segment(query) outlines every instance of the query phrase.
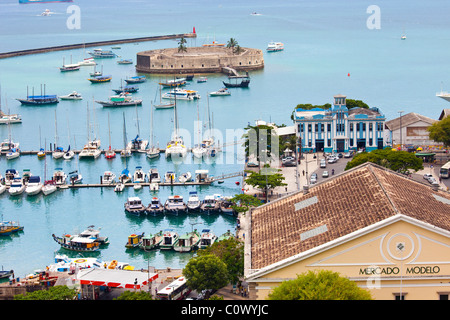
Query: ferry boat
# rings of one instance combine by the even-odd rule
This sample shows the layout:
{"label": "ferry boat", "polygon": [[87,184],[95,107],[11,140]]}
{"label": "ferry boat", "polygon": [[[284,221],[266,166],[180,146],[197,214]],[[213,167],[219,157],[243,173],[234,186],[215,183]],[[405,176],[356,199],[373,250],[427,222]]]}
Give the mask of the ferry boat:
{"label": "ferry boat", "polygon": [[135,76],[127,79],[125,79],[125,82],[129,84],[142,83],[146,81],[147,80],[145,76]]}
{"label": "ferry boat", "polygon": [[107,184],[114,184],[115,182],[116,175],[111,171],[105,171],[102,177],[102,183]]}
{"label": "ferry boat", "polygon": [[216,91],[212,92],[209,93],[210,96],[230,96],[231,94],[231,92],[226,88],[222,88]]}
{"label": "ferry boat", "polygon": [[163,233],[164,232],[160,231],[158,233],[154,234],[145,235],[142,239],[141,244],[140,242],[139,248],[145,250],[150,250],[159,248],[160,245],[163,239]]}
{"label": "ferry boat", "polygon": [[195,229],[194,231],[186,233],[186,234],[179,237],[177,242],[173,245],[173,250],[177,251],[178,252],[190,252],[194,250],[198,249],[198,245],[200,241],[201,236],[199,232]]}
{"label": "ferry boat", "polygon": [[166,201],[164,207],[165,207],[165,211],[170,214],[177,215],[181,212],[185,212],[186,210],[186,205],[183,200],[183,197],[179,195],[175,195],[173,196],[169,196],[169,197]]}
{"label": "ferry boat", "polygon": [[163,205],[158,197],[153,197],[149,205],[146,209],[146,213],[149,215],[156,216],[160,215],[164,213],[164,205]]}
{"label": "ferry boat", "polygon": [[280,42],[270,42],[268,45],[266,50],[269,52],[273,52],[280,51],[284,50],[284,44]]}
{"label": "ferry boat", "polygon": [[92,83],[99,83],[110,82],[112,78],[112,76],[110,75],[104,75],[106,76],[100,75],[102,76],[94,76],[87,79]]}
{"label": "ferry boat", "polygon": [[100,244],[94,239],[84,237],[80,237],[76,235],[65,234],[61,237],[58,237],[54,234],[52,234],[54,241],[58,243],[62,248],[69,250],[81,252],[96,252],[99,250]]}
{"label": "ferry boat", "polygon": [[177,242],[179,237],[178,233],[174,231],[171,229],[166,229],[163,234],[163,238],[159,246],[160,249],[163,250],[169,250],[173,249],[173,247]]}
{"label": "ferry boat", "polygon": [[56,104],[59,103],[59,98],[55,95],[38,95],[28,96],[28,94],[26,99],[15,99],[18,100],[23,105],[37,106],[44,105]]}
{"label": "ferry boat", "polygon": [[219,212],[219,201],[213,196],[205,196],[205,199],[204,199],[200,208],[201,212],[206,214],[217,213]]}
{"label": "ferry boat", "polygon": [[199,244],[199,248],[201,249],[205,249],[213,245],[217,240],[217,236],[208,229],[204,229],[202,230],[201,239]]}
{"label": "ferry boat", "polygon": [[134,233],[129,236],[128,235],[128,240],[125,246],[125,247],[129,249],[139,247],[141,243],[145,232],[144,232],[140,234],[134,234]]}
{"label": "ferry boat", "polygon": [[87,52],[94,58],[113,58],[117,55],[110,50],[104,50],[100,48],[97,48],[92,51],[94,52]]}
{"label": "ferry boat", "polygon": [[25,190],[26,189],[26,185],[23,182],[22,178],[14,178],[14,179],[12,182],[8,191],[11,196],[14,196],[22,194]]}
{"label": "ferry boat", "polygon": [[60,99],[63,100],[82,100],[82,95],[77,92],[78,91],[74,91],[71,93],[63,96],[59,96]]}
{"label": "ferry boat", "polygon": [[188,212],[196,212],[200,211],[200,207],[202,203],[198,196],[197,192],[195,191],[191,191],[190,193],[189,191],[189,196],[187,204],[186,204]]}
{"label": "ferry boat", "polygon": [[186,85],[186,78],[175,78],[177,79],[169,80],[168,80],[164,82],[159,82],[159,85],[166,88],[177,87],[181,86]]}
{"label": "ferry boat", "polygon": [[109,100],[110,101],[94,101],[99,104],[100,104],[104,107],[113,107],[132,106],[138,106],[142,105],[142,100],[140,99],[133,99],[129,94],[125,93],[120,93],[119,95],[111,96]]}
{"label": "ferry boat", "polygon": [[28,196],[31,196],[39,194],[42,190],[43,185],[39,176],[31,176],[26,187],[25,192]]}
{"label": "ferry boat", "polygon": [[138,197],[128,197],[127,201],[124,205],[125,211],[128,213],[136,215],[141,215],[139,214],[145,213],[146,207],[142,204],[142,200]]}
{"label": "ferry boat", "polygon": [[179,100],[186,100],[190,101],[191,100],[200,99],[200,94],[199,96],[198,91],[175,88],[175,89],[172,90],[162,95],[162,98],[166,99]]}

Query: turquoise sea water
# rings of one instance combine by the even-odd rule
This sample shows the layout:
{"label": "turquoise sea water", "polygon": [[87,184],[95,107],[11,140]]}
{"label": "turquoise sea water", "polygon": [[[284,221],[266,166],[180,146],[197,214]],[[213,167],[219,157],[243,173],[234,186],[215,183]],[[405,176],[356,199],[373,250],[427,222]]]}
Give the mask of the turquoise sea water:
{"label": "turquoise sea water", "polygon": [[[291,125],[290,114],[297,103],[323,104],[332,101],[333,95],[340,93],[380,108],[389,120],[398,116],[398,111],[415,112],[436,119],[449,102],[436,97],[436,92],[449,87],[449,64],[448,60],[450,25],[447,12],[450,5],[445,1],[377,1],[381,14],[381,30],[371,30],[366,27],[367,7],[373,3],[365,1],[245,1],[173,1],[169,3],[142,1],[101,1],[75,0],[72,4],[80,7],[81,29],[69,30],[66,25],[68,4],[44,4],[20,5],[15,1],[6,0],[0,3],[0,52],[74,43],[189,32],[195,27],[198,37],[187,41],[189,46],[198,46],[216,40],[224,43],[232,37],[242,46],[264,49],[271,40],[285,43],[285,51],[276,53],[264,53],[265,68],[251,73],[251,84],[249,89],[233,89],[231,97],[210,97],[209,104],[218,134],[222,134],[222,142],[229,143],[240,137],[235,131],[258,119]],[[22,114],[23,123],[10,126],[13,139],[19,141],[22,150],[38,150],[40,145],[54,143],[56,109],[58,138],[62,146],[82,147],[87,139],[87,108],[94,109],[96,126],[92,129],[102,141],[102,149],[108,146],[108,112],[110,116],[112,147],[123,148],[122,115],[125,111],[128,140],[137,134],[137,117],[141,136],[148,139],[150,132],[150,107],[157,94],[157,86],[160,76],[149,76],[136,95],[144,100],[142,107],[134,108],[106,109],[92,101],[107,99],[126,77],[136,75],[133,65],[118,65],[115,59],[102,59],[97,68],[114,77],[110,83],[93,85],[86,80],[93,67],[84,67],[78,72],[60,73],[58,69],[63,60],[78,62],[93,48],[87,48],[4,59],[0,60],[1,110]],[[171,227],[182,233],[191,229],[191,222],[198,229],[208,227],[218,234],[234,229],[235,219],[221,216],[208,217],[196,216],[153,218],[128,217],[122,209],[127,196],[137,194],[131,188],[118,195],[110,188],[59,191],[48,197],[39,196],[35,198],[0,196],[0,209],[6,219],[18,219],[25,227],[24,232],[14,237],[0,239],[0,264],[6,269],[14,269],[19,277],[52,262],[54,252],[60,249],[50,235],[81,230],[92,224],[102,228],[102,233],[110,237],[111,244],[99,254],[101,259],[127,261],[138,267],[183,267],[191,256],[159,251],[144,254],[138,251],[126,251],[124,246],[128,235],[134,232],[150,233]],[[177,165],[163,158],[152,163],[142,155],[134,155],[128,163],[131,172],[139,164],[147,171],[155,164],[161,173],[175,169],[178,173],[208,168],[213,175],[243,170],[242,160],[235,147],[230,147],[215,164],[186,163]],[[26,97],[27,87],[39,95],[41,84],[46,84],[46,94],[64,95],[76,90],[83,95],[84,101],[61,101],[58,105],[38,108],[22,106],[14,99]],[[85,182],[96,183],[106,169],[119,174],[126,164],[119,156],[110,162],[102,157],[94,161],[79,161],[78,166]],[[189,191],[196,189],[203,196],[216,193],[231,196],[241,191],[235,183],[238,179],[228,179],[221,185],[198,188],[188,187],[161,188],[159,195],[163,200],[172,194],[181,194],[187,198]],[[180,101],[178,105],[180,127],[184,130],[187,145],[193,145],[197,116],[197,103]],[[163,147],[169,139],[173,126],[173,113],[168,110],[155,110],[154,115],[154,139]],[[22,156],[13,162],[0,158],[0,172],[3,176],[7,168],[30,169],[36,175],[45,175],[44,162],[33,156]],[[188,86],[201,94],[199,119],[204,123],[208,92],[220,89],[224,75],[208,75],[208,83],[197,84],[195,80]],[[177,40],[124,44],[116,52],[123,58],[136,59],[136,53],[145,50],[177,46]],[[58,166],[68,172],[78,167],[76,161],[57,161],[47,157],[48,176]],[[153,196],[145,189],[137,193],[147,204]],[[8,138],[8,126],[0,126],[0,139]],[[39,16],[47,8],[56,13],[46,17]],[[400,37],[404,31],[408,39],[401,42]],[[251,16],[252,11],[262,15]]]}

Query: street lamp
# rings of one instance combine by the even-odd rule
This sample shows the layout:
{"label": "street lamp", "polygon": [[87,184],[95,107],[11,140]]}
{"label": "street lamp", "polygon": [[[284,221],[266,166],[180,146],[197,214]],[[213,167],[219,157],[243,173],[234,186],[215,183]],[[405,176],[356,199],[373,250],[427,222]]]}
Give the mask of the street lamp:
{"label": "street lamp", "polygon": [[402,143],[402,113],[405,111],[398,111],[398,112],[400,115],[400,144],[401,150],[403,150]]}

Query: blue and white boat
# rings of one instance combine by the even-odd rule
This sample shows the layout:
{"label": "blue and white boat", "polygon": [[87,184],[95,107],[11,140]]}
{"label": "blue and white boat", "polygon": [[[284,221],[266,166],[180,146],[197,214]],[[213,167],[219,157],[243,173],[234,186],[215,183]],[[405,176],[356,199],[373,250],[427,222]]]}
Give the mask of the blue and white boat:
{"label": "blue and white boat", "polygon": [[33,106],[46,105],[59,103],[59,99],[58,99],[57,95],[32,95],[34,96],[29,96],[28,95],[26,99],[16,99],[24,105],[31,105]]}
{"label": "blue and white boat", "polygon": [[128,84],[137,83],[142,83],[146,81],[147,80],[145,76],[135,76],[125,80]]}

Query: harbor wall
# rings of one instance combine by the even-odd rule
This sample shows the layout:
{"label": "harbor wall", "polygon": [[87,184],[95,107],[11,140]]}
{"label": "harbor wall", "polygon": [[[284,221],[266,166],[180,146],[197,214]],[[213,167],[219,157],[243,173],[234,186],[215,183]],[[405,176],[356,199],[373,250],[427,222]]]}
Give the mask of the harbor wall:
{"label": "harbor wall", "polygon": [[195,38],[197,34],[193,33],[183,33],[181,34],[166,35],[158,36],[154,36],[134,38],[113,40],[100,41],[74,44],[48,47],[7,52],[3,53],[0,53],[0,59],[25,55],[43,53],[54,51],[59,51],[89,47],[98,47],[106,45],[111,45],[127,43],[140,42],[150,41],[165,40],[181,38]]}
{"label": "harbor wall", "polygon": [[165,49],[144,51],[137,54],[137,58],[136,71],[145,73],[166,74],[208,73],[218,73],[223,72],[223,67],[230,67],[238,71],[248,71],[260,69],[264,67],[264,60],[262,50],[249,48],[241,48],[244,50],[239,54],[234,54],[231,49],[223,47],[189,47],[186,52],[178,52],[178,48]]}

